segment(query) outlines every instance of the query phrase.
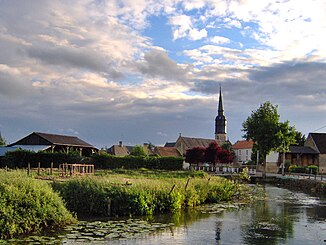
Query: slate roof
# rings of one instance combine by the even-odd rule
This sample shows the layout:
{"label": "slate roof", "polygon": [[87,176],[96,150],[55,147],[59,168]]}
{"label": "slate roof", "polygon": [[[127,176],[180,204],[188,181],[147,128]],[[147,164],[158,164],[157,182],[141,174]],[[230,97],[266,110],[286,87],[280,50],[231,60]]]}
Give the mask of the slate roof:
{"label": "slate roof", "polygon": [[182,157],[182,156],[178,149],[174,147],[161,147],[157,146],[156,148],[155,146],[154,153],[156,154],[163,157]]}
{"label": "slate roof", "polygon": [[318,149],[320,154],[326,154],[326,133],[310,133],[310,135],[314,141],[316,146]]}
{"label": "slate roof", "polygon": [[215,142],[217,141],[215,139],[211,139],[197,138],[185,137],[181,136],[180,139],[181,141],[181,138],[184,142],[187,149],[190,149],[194,147],[198,147],[200,146],[204,147],[208,147],[210,143]]}
{"label": "slate roof", "polygon": [[165,147],[175,147],[176,142],[166,142],[164,146]]}
{"label": "slate roof", "polygon": [[125,156],[130,155],[131,149],[132,151],[132,146],[115,145],[111,146],[108,150],[108,153],[116,156]]}
{"label": "slate roof", "polygon": [[303,146],[295,146],[291,145],[289,148],[289,153],[298,154],[318,154],[318,152],[313,149],[309,147]]}
{"label": "slate roof", "polygon": [[232,146],[233,149],[252,149],[254,144],[255,143],[251,140],[247,141],[248,140],[240,140],[238,141],[233,145]]}

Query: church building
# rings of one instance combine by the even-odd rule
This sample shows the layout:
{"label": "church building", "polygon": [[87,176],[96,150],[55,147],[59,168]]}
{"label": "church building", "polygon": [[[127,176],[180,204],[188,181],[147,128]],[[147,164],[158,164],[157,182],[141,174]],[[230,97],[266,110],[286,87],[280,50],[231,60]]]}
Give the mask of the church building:
{"label": "church building", "polygon": [[222,97],[222,91],[220,86],[219,98],[218,107],[218,114],[215,119],[215,138],[219,145],[221,145],[227,141],[227,133],[226,128],[227,122],[226,118],[224,114],[223,104]]}

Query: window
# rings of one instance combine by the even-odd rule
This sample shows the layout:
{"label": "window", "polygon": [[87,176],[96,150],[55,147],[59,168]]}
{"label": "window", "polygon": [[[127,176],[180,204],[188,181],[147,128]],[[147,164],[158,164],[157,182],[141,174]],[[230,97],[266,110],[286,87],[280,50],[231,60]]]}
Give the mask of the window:
{"label": "window", "polygon": [[241,155],[241,150],[239,150],[239,155]]}

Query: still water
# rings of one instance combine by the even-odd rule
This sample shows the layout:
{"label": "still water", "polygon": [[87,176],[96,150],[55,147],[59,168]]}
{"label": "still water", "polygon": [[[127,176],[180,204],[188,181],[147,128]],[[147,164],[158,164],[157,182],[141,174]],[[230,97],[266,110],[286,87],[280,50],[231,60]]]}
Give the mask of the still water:
{"label": "still water", "polygon": [[111,244],[220,244],[262,244],[266,245],[273,244],[326,244],[326,199],[323,198],[310,196],[306,194],[272,186],[266,186],[267,199],[263,201],[258,201],[249,207],[236,208],[228,211],[210,214],[204,213],[198,214],[197,212],[180,217],[179,222],[176,226],[152,235],[142,238],[123,241],[115,241]]}
{"label": "still water", "polygon": [[152,219],[135,219],[91,221],[82,221],[76,226],[68,228],[64,231],[58,233],[48,234],[41,237],[30,237],[20,240],[12,240],[13,243],[66,244],[114,244],[118,245],[131,244],[139,245],[158,244],[192,244],[196,245],[205,244],[246,244],[250,245],[261,244],[267,245],[278,244],[326,244],[326,199],[312,196],[302,193],[267,185],[265,188],[267,196],[265,200],[257,201],[250,206],[236,205],[226,208],[220,205],[207,206],[174,214],[156,216]]}

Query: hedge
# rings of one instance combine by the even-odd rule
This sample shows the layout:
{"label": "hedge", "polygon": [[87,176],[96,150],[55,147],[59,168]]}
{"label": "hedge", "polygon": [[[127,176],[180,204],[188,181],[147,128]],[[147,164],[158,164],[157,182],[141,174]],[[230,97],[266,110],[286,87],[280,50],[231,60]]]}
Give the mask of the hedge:
{"label": "hedge", "polygon": [[316,174],[318,173],[318,166],[313,165],[307,166],[300,166],[292,165],[289,167],[289,171],[293,173],[297,173]]}
{"label": "hedge", "polygon": [[18,150],[14,151],[7,152],[5,156],[2,160],[2,167],[6,166],[10,168],[27,168],[29,162],[32,168],[36,168],[40,162],[42,168],[50,168],[52,161],[53,163],[53,167],[58,168],[59,164],[66,163],[81,163],[89,161],[86,157],[82,158],[78,153],[73,152],[69,153],[57,152],[53,153],[49,152],[38,152],[36,153],[31,151],[23,150]]}
{"label": "hedge", "polygon": [[100,169],[114,169],[118,168],[133,169],[145,168],[150,169],[174,170],[181,170],[183,167],[183,159],[174,157],[166,157],[144,156],[146,157],[140,156],[126,156],[122,157],[110,155],[93,155],[92,157],[95,168]]}
{"label": "hedge", "polygon": [[53,163],[53,167],[58,168],[59,164],[66,163],[83,163],[94,164],[96,169],[114,169],[118,168],[133,169],[145,168],[150,169],[175,170],[181,170],[183,166],[183,158],[169,157],[141,156],[130,156],[120,157],[106,154],[104,155],[100,155],[96,154],[90,157],[82,157],[77,153],[73,152],[68,154],[60,152],[53,153],[47,152],[37,152],[39,153],[23,150],[15,150],[17,151],[7,152],[2,161],[1,167],[18,168],[27,168],[29,162],[32,168],[37,168],[39,161],[41,164],[41,168],[51,168],[51,162]]}

